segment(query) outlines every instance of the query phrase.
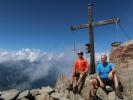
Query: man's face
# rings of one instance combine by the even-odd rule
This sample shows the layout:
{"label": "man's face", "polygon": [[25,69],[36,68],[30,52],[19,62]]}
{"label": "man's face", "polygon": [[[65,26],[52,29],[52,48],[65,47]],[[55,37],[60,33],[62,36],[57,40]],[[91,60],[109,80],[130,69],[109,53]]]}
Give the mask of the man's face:
{"label": "man's face", "polygon": [[83,58],[83,54],[78,54],[78,58]]}
{"label": "man's face", "polygon": [[101,57],[101,61],[104,65],[105,64],[107,60],[107,56],[106,55],[102,55]]}

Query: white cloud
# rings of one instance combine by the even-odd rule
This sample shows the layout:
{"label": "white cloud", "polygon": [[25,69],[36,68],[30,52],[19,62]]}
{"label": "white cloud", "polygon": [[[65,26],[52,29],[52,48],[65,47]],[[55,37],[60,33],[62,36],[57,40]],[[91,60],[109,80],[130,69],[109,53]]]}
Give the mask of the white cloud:
{"label": "white cloud", "polygon": [[[48,75],[49,74],[49,70],[52,68],[56,68],[60,73],[63,73],[68,74],[71,69],[71,67],[73,62],[73,58],[70,52],[68,54],[68,52],[55,54],[53,53],[42,52],[41,50],[35,49],[31,49],[25,48],[27,49],[23,49],[16,51],[10,51],[2,49],[0,49],[0,63],[6,62],[19,61],[25,60],[30,62],[32,64],[29,66],[25,66],[27,67],[24,71],[24,73],[28,75],[31,82],[39,79]],[[33,62],[38,62],[37,64]]]}
{"label": "white cloud", "polygon": [[[56,54],[52,53],[42,52],[41,50],[37,49],[31,49],[25,48],[27,49],[23,49],[16,51],[9,51],[2,49],[0,49],[0,62],[10,61],[23,60],[27,60],[31,62],[40,61],[41,61],[41,65],[49,65],[49,63],[53,63],[60,62],[64,60],[64,62],[70,61],[71,64],[76,58],[75,54],[74,54],[71,52],[63,52]],[[95,57],[96,63],[98,60],[99,62],[102,54],[107,54],[105,55],[109,56],[109,53],[104,53],[100,52],[102,53],[95,53]],[[86,58],[90,59],[89,56],[90,55],[85,55]]]}

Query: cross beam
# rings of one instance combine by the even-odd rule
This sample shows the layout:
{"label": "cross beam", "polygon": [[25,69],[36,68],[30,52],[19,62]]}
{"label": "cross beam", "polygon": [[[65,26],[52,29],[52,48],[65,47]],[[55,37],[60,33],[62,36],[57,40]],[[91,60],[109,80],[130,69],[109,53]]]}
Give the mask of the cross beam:
{"label": "cross beam", "polygon": [[73,31],[86,28],[90,29],[89,30],[89,34],[90,48],[90,74],[94,74],[95,72],[95,60],[94,45],[94,39],[93,28],[99,26],[107,25],[110,24],[119,23],[120,22],[120,18],[115,18],[101,21],[97,22],[94,22],[93,19],[93,4],[88,4],[88,9],[89,23],[88,24],[84,24],[71,26],[71,30],[75,30]]}
{"label": "cross beam", "polygon": [[[114,19],[110,19],[97,22],[93,22],[92,25],[94,27],[106,25],[110,24],[119,23],[120,22],[120,18],[112,18]],[[87,28],[89,27],[89,24],[80,24],[82,25],[77,25],[71,26],[71,30],[75,31],[76,30]]]}

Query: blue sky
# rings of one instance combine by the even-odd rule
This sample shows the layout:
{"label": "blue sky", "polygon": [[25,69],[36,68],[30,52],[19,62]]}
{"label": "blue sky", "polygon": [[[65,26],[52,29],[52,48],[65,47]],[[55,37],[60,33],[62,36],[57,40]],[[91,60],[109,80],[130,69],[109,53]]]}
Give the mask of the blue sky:
{"label": "blue sky", "polygon": [[[70,26],[85,23],[89,22],[88,21],[88,15],[87,6],[89,2],[89,0],[0,0],[0,48],[2,48],[8,50],[18,50],[22,48],[37,49],[39,49],[43,51],[54,52],[61,52],[67,50],[73,50],[74,46],[74,40],[76,44],[76,48],[81,48],[89,41],[88,38],[88,30],[86,29],[81,30],[73,32],[70,30]],[[94,4],[94,19],[97,21],[116,17],[120,17],[121,21],[120,23],[125,29],[130,37],[133,38],[133,32],[132,28],[133,20],[132,15],[133,17],[133,1],[131,0],[91,0]],[[110,44],[114,41],[120,40],[121,41],[128,41],[128,40],[125,36],[121,30],[119,30],[119,39],[117,38],[115,25],[107,25],[109,26],[104,26],[96,28],[95,28],[94,32],[95,36],[95,48],[96,52],[109,52],[111,47]]]}

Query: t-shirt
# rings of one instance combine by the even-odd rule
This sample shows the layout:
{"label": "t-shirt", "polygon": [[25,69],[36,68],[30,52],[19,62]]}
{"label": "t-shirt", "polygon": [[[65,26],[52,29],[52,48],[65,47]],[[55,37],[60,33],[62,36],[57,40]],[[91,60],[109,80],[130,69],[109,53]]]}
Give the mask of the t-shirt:
{"label": "t-shirt", "polygon": [[86,59],[77,59],[74,64],[74,70],[78,71],[87,72],[88,72],[88,63]]}
{"label": "t-shirt", "polygon": [[107,62],[104,66],[102,63],[98,65],[96,69],[96,73],[100,75],[101,78],[108,78],[109,73],[111,72],[114,67],[115,66],[111,63]]}

